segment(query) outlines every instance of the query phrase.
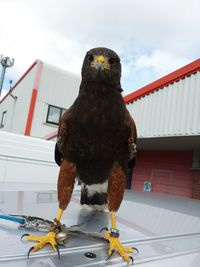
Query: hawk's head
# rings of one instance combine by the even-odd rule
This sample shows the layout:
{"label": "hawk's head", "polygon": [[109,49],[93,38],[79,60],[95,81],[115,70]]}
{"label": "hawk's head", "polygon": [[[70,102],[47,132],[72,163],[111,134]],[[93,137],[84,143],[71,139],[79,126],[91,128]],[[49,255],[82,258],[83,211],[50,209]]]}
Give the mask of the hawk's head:
{"label": "hawk's head", "polygon": [[82,79],[85,81],[98,82],[96,83],[108,84],[114,86],[116,86],[121,92],[122,90],[120,85],[121,71],[121,65],[119,56],[112,50],[107,48],[100,47],[98,48],[94,48],[88,51],[85,57],[82,68]]}

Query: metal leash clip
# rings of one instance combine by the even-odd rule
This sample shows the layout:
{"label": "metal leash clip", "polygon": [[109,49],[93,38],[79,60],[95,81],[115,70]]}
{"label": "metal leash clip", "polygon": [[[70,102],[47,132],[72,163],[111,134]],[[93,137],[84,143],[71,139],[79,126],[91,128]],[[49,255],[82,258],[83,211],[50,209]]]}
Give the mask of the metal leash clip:
{"label": "metal leash clip", "polygon": [[33,216],[19,215],[12,214],[11,216],[18,217],[24,219],[24,223],[19,226],[32,229],[39,231],[46,232],[50,231],[55,222],[38,217]]}
{"label": "metal leash clip", "polygon": [[[15,222],[19,224],[19,227],[27,228],[27,229],[39,231],[44,232],[48,232],[52,230],[55,226],[55,222],[45,219],[39,217],[23,215],[10,214],[8,215],[4,214],[0,214],[0,219],[2,219],[11,221]],[[75,235],[87,237],[91,237],[96,239],[100,239],[106,241],[107,241],[101,234],[94,232],[89,232],[81,231],[79,227],[80,227],[80,225],[76,225],[68,227],[64,224],[60,224],[59,229],[60,227],[60,229],[57,234],[57,241],[62,244],[70,235]]]}

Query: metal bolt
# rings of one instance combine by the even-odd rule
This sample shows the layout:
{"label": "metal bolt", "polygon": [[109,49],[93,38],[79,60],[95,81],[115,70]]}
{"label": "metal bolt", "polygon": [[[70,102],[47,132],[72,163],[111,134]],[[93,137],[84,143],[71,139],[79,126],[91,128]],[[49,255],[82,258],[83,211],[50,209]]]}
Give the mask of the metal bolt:
{"label": "metal bolt", "polygon": [[87,252],[83,255],[87,258],[90,259],[95,259],[97,257],[95,253],[91,252]]}

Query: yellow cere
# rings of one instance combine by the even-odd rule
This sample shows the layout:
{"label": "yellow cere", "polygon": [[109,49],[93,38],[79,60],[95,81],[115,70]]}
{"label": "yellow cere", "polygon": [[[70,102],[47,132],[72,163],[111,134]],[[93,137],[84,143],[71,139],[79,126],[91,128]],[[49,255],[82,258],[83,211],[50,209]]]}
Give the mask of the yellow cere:
{"label": "yellow cere", "polygon": [[103,55],[101,55],[97,57],[97,62],[101,62],[104,63],[105,61],[105,59]]}
{"label": "yellow cere", "polygon": [[101,62],[103,65],[105,70],[106,69],[110,69],[110,64],[108,62],[108,57],[101,55],[94,55],[94,61],[90,64],[92,65],[90,66],[95,68],[98,62]]}

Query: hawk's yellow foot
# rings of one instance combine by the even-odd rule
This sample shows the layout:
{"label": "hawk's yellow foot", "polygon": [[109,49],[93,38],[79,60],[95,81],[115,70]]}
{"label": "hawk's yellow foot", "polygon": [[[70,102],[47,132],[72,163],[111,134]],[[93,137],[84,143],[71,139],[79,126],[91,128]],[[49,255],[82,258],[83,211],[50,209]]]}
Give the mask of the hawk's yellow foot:
{"label": "hawk's yellow foot", "polygon": [[47,244],[50,244],[54,251],[58,253],[59,259],[60,257],[60,255],[57,243],[58,236],[60,224],[60,221],[63,211],[62,209],[59,209],[56,217],[54,220],[54,225],[53,225],[51,230],[47,235],[43,236],[36,236],[28,234],[24,234],[21,238],[25,237],[26,236],[28,240],[38,242],[38,244],[33,247],[30,248],[27,255],[29,258],[30,253],[33,252],[37,251],[42,248]]}
{"label": "hawk's yellow foot", "polygon": [[135,249],[138,252],[136,248],[127,247],[123,246],[119,240],[118,235],[119,237],[118,229],[112,229],[111,227],[111,232],[107,231],[104,232],[104,234],[105,238],[109,241],[110,245],[110,247],[108,251],[108,255],[109,255],[108,259],[113,255],[114,251],[117,251],[122,258],[127,262],[130,263],[132,261],[133,264],[133,260],[132,256],[130,256],[126,253],[133,253]]}
{"label": "hawk's yellow foot", "polygon": [[22,238],[25,236],[26,236],[28,240],[33,241],[35,241],[39,243],[33,247],[31,247],[29,251],[27,256],[29,257],[30,253],[33,252],[37,251],[42,248],[47,244],[50,244],[54,251],[57,252],[59,257],[60,257],[60,255],[56,239],[56,233],[54,232],[49,232],[47,235],[43,236],[37,236],[26,234],[23,235]]}
{"label": "hawk's yellow foot", "polygon": [[105,238],[109,241],[110,245],[110,247],[108,251],[108,255],[109,255],[108,259],[113,255],[114,251],[117,251],[122,258],[127,262],[129,263],[132,262],[132,265],[134,261],[132,256],[129,256],[128,253],[133,253],[134,251],[135,250],[138,254],[138,252],[137,248],[127,247],[123,246],[119,240],[119,231],[116,227],[116,220],[115,213],[113,212],[111,212],[111,226],[110,231],[106,228],[101,229],[107,230],[104,233]]}

